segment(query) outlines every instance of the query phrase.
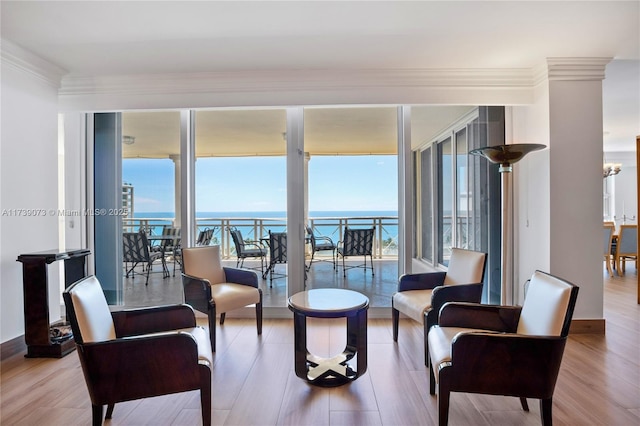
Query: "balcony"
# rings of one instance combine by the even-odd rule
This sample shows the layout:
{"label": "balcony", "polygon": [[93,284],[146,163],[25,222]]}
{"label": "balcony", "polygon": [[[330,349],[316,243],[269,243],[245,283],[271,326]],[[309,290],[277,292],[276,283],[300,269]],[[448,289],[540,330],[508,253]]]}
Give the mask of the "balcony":
{"label": "balcony", "polygon": [[[307,276],[307,288],[348,288],[365,294],[370,300],[371,307],[387,308],[391,307],[391,298],[397,287],[398,271],[397,252],[398,230],[398,216],[355,216],[353,217],[314,217],[308,219],[317,235],[329,236],[336,242],[340,240],[345,227],[368,227],[375,226],[376,230],[373,246],[374,275],[361,269],[348,270],[344,278],[341,266],[335,270],[330,262],[314,262]],[[215,228],[212,244],[219,244],[222,249],[224,266],[236,266],[235,248],[228,232],[229,227],[235,227],[241,230],[245,240],[259,240],[268,236],[269,231],[282,231],[286,229],[286,220],[282,218],[253,218],[224,217],[220,218],[197,218],[197,229]],[[182,286],[179,274],[162,279],[160,264],[154,266],[148,286],[140,285],[144,280],[143,276],[137,274],[135,278],[124,278],[125,305],[133,307],[157,304],[182,302]],[[265,308],[281,308],[286,306],[287,291],[286,278],[274,278],[272,288],[268,278],[261,281]],[[125,218],[123,225],[125,232],[135,232],[142,228],[154,234],[161,234],[163,225],[174,225],[174,218]],[[362,257],[355,257],[346,261],[346,266],[361,263]],[[329,260],[330,256],[323,252],[317,252],[314,259]],[[246,260],[245,267],[259,267],[259,261]],[[307,245],[307,263],[311,254]],[[281,264],[278,271],[285,269]]]}

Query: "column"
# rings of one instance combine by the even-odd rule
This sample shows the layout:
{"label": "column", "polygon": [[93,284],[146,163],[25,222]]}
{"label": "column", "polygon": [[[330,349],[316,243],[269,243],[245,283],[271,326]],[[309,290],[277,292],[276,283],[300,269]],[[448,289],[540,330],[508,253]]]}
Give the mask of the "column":
{"label": "column", "polygon": [[173,161],[174,167],[174,206],[175,216],[174,227],[180,227],[182,222],[181,217],[182,210],[181,207],[181,158],[180,154],[172,154],[168,157]]}

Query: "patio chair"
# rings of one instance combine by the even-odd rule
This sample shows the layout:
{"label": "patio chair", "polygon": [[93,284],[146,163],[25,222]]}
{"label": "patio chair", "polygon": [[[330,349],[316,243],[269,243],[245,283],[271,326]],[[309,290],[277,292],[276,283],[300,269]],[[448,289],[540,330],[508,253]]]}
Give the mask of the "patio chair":
{"label": "patio chair", "polygon": [[[311,270],[310,269],[314,261],[314,257],[316,252],[326,251],[330,251],[332,256],[331,261],[335,270],[336,266],[335,253],[337,247],[331,238],[326,236],[315,236],[313,230],[312,226],[306,226],[306,230],[308,239],[311,244],[312,251],[311,252],[311,258],[307,270]],[[315,259],[315,261],[329,261],[324,259]]]}
{"label": "patio chair", "polygon": [[161,259],[162,254],[158,252],[150,252],[148,239],[144,232],[132,232],[130,233],[123,233],[122,237],[123,241],[123,261],[125,265],[125,275],[127,278],[131,275],[132,278],[135,274],[134,269],[141,263],[143,272],[146,272],[146,280],[145,285],[148,285],[150,271],[155,260]]}
{"label": "patio chair", "polygon": [[539,399],[542,425],[552,425],[552,399],[578,293],[578,287],[557,277],[536,270],[529,282],[523,306],[502,306],[455,302],[446,303],[440,311],[438,325],[431,328],[428,335],[431,366],[429,390],[431,395],[438,393],[438,424],[447,426],[450,396],[450,392],[460,392],[519,397],[523,410],[528,411],[527,398]]}
{"label": "patio chair", "polygon": [[210,244],[213,237],[216,227],[210,228],[208,228],[208,227],[198,233],[198,236],[196,242],[196,246],[207,246]]}
{"label": "patio chair", "polygon": [[283,278],[287,276],[286,273],[277,273],[275,270],[277,264],[287,264],[287,236],[286,232],[273,232],[269,231],[269,265],[266,273],[269,273],[270,285],[271,288],[273,284],[274,275],[278,278]]}
{"label": "patio chair", "polygon": [[212,350],[216,351],[216,315],[220,314],[220,325],[224,324],[226,312],[255,304],[256,319],[258,335],[262,334],[262,290],[258,288],[258,278],[256,272],[245,269],[223,267],[221,263],[220,245],[186,248],[182,248],[184,270],[182,277],[185,301],[195,309],[208,315],[209,334]]}
{"label": "patio chair", "polygon": [[106,419],[111,419],[115,403],[180,392],[199,390],[202,420],[202,425],[211,425],[211,373],[213,366],[213,357],[209,339],[204,328],[197,326],[193,309],[187,305],[170,305],[110,312],[102,287],[95,276],[89,276],[69,286],[63,293],[63,297],[81,365],[92,406],[92,425],[102,425],[103,406],[107,405]]}
{"label": "patio chair", "polygon": [[[260,269],[263,280],[266,277],[265,267],[267,251],[260,241],[250,240],[246,240],[244,239],[240,230],[234,227],[230,227],[229,230],[235,247],[237,259],[236,267],[244,268],[244,261],[248,258],[260,258]],[[256,268],[247,268],[250,269],[258,269]]]}
{"label": "patio chair", "polygon": [[439,311],[446,302],[454,301],[479,303],[481,299],[487,257],[486,253],[458,248],[452,248],[447,271],[429,272],[402,275],[399,279],[397,292],[392,296],[392,316],[393,338],[396,343],[398,339],[399,317],[400,313],[422,324],[424,329],[425,364],[428,365],[428,332],[431,327],[437,324]]}
{"label": "patio chair", "polygon": [[[343,240],[339,241],[336,249],[337,257],[342,257],[343,276],[346,277],[346,270],[356,268],[363,268],[366,274],[366,269],[371,269],[372,277],[374,274],[372,255],[372,250],[375,226],[371,228],[356,229],[345,227]],[[364,263],[359,265],[345,266],[345,258],[353,256],[364,256]],[[371,264],[367,267],[367,256],[369,256]]]}
{"label": "patio chair", "polygon": [[159,240],[159,244],[152,246],[150,251],[157,253],[161,253],[161,255],[165,277],[169,277],[169,270],[167,264],[167,259],[171,259],[173,262],[173,276],[175,276],[176,264],[180,264],[179,250],[180,246],[180,228],[174,227],[169,225],[165,225],[162,230],[161,237],[164,239]]}

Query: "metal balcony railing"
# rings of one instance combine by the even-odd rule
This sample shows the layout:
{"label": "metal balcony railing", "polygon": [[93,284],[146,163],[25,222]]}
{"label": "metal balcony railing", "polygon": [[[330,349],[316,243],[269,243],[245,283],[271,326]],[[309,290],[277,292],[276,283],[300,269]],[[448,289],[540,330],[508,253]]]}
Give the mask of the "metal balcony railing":
{"label": "metal balcony railing", "polygon": [[[315,217],[309,218],[309,223],[317,236],[327,236],[337,243],[342,239],[345,227],[362,228],[375,226],[375,236],[373,246],[373,257],[379,259],[397,257],[398,241],[398,216],[353,216],[351,217]],[[286,218],[254,218],[230,217],[228,218],[196,218],[197,229],[196,233],[207,228],[215,228],[211,244],[220,244],[224,258],[235,257],[235,248],[228,232],[229,227],[237,227],[241,232],[245,240],[258,240],[268,237],[269,231],[277,232],[286,231]],[[123,228],[125,232],[136,232],[141,229],[153,235],[161,234],[165,225],[174,226],[175,218],[123,218]]]}

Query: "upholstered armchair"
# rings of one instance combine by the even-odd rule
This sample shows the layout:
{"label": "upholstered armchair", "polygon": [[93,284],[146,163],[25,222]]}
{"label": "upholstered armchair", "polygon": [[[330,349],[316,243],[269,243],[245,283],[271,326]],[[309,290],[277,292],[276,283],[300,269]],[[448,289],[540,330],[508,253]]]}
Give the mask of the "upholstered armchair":
{"label": "upholstered armchair", "polygon": [[190,305],[196,310],[207,314],[211,345],[215,353],[216,347],[216,315],[220,314],[220,325],[224,324],[226,312],[236,309],[255,304],[257,327],[258,336],[262,333],[262,290],[258,288],[258,274],[251,270],[225,267],[221,265],[220,245],[186,248],[182,248],[183,266],[182,278],[184,290],[185,302]]}
{"label": "upholstered armchair", "polygon": [[107,405],[106,419],[110,419],[116,403],[143,398],[194,390],[200,390],[203,425],[211,425],[211,372],[213,364],[211,345],[206,332],[203,327],[197,327],[193,309],[187,305],[175,305],[110,312],[102,287],[95,276],[89,276],[69,286],[63,294],[67,312],[67,318],[70,323],[92,405],[92,425],[102,425],[103,406]]}
{"label": "upholstered armchair", "polygon": [[400,277],[397,292],[393,295],[392,302],[393,339],[397,342],[398,338],[399,314],[401,313],[424,325],[425,363],[428,365],[428,344],[427,335],[429,328],[438,323],[438,312],[445,302],[456,301],[480,303],[486,264],[486,253],[458,248],[452,248],[447,271],[426,273],[406,274]]}
{"label": "upholstered armchair", "polygon": [[552,425],[552,399],[578,293],[578,287],[557,277],[536,270],[530,280],[523,306],[500,306],[453,302],[445,304],[440,312],[439,324],[431,328],[428,335],[430,364],[430,394],[435,394],[437,385],[439,425],[447,425],[450,392],[464,392],[519,397],[524,410],[528,411],[527,398],[540,399],[542,425]]}

